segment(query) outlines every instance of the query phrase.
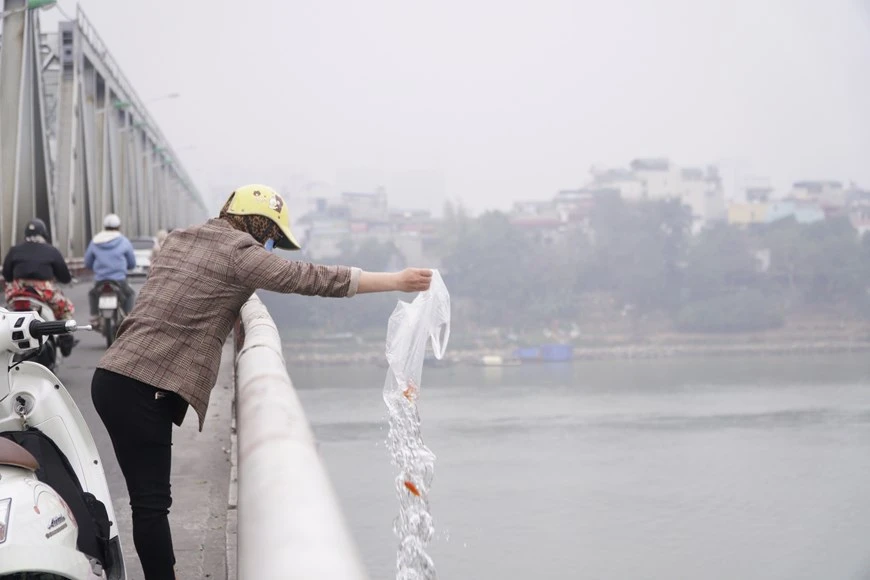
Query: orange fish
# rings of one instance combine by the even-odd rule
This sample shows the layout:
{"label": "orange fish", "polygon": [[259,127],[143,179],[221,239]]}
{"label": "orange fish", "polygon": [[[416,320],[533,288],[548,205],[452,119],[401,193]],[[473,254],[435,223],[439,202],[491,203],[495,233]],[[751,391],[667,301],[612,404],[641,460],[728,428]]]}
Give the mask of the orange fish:
{"label": "orange fish", "polygon": [[413,482],[409,481],[405,481],[404,483],[405,487],[409,490],[409,492],[418,497],[420,497],[420,492],[417,487]]}
{"label": "orange fish", "polygon": [[413,381],[409,380],[406,388],[403,392],[403,396],[408,400],[412,402],[416,399],[417,393],[417,388]]}

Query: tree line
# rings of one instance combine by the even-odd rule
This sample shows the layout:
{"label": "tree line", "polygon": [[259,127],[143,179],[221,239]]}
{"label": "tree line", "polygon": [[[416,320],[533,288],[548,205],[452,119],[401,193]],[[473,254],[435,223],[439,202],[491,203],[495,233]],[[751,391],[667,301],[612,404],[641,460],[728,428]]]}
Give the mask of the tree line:
{"label": "tree line", "polygon": [[[496,210],[471,218],[459,207],[446,207],[441,232],[441,269],[455,305],[454,311],[475,326],[524,330],[581,320],[590,315],[588,296],[607,296],[614,315],[641,318],[653,314],[666,316],[677,330],[697,332],[725,332],[769,329],[810,310],[835,311],[844,316],[870,318],[870,235],[860,239],[846,217],[801,225],[791,218],[743,229],[719,223],[692,236],[690,210],[676,201],[625,202],[617,197],[598,200],[585,225],[542,239],[511,223],[509,216]],[[295,300],[269,303],[279,323],[309,328],[356,330],[368,327],[384,327],[397,296],[372,296],[339,304],[324,300]],[[393,245],[369,241],[356,248],[348,243],[335,261],[377,270],[399,265]]]}

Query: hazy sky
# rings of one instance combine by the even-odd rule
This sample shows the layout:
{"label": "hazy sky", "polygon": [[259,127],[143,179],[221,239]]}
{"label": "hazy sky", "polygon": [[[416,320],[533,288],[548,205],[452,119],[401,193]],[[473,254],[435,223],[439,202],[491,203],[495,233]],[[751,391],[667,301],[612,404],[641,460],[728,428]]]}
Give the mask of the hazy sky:
{"label": "hazy sky", "polygon": [[[727,173],[768,176],[779,189],[802,178],[832,178],[870,182],[870,0],[638,0],[634,1],[538,0],[319,0],[176,1],[80,0],[83,7],[144,101],[175,91],[181,98],[155,102],[148,107],[205,193],[256,180],[295,190],[310,181],[365,190],[383,182],[397,204],[434,205],[439,197],[462,198],[470,208],[507,207],[516,199],[545,199],[559,189],[584,184],[591,165],[623,165],[637,156],[667,156],[681,164],[722,163]],[[61,6],[72,15],[74,2],[61,0]],[[58,12],[50,9],[42,19],[47,25]]]}

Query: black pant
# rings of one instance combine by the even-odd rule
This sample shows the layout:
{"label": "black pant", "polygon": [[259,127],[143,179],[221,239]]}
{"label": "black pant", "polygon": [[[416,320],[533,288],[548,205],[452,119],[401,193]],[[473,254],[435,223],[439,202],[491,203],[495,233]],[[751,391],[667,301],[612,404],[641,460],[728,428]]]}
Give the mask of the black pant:
{"label": "black pant", "polygon": [[172,502],[170,488],[171,453],[173,417],[183,400],[175,393],[162,390],[122,375],[97,368],[92,381],[92,398],[96,409],[109,433],[118,462],[126,481],[132,510],[133,538],[146,580],[173,580],[175,560],[168,518],[169,508]]}

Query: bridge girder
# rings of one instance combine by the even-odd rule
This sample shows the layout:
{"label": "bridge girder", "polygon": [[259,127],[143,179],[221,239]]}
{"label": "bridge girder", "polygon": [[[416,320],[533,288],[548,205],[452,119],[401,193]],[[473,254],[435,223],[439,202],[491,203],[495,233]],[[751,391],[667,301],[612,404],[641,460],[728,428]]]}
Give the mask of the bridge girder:
{"label": "bridge girder", "polygon": [[0,152],[0,254],[19,240],[25,223],[36,215],[48,223],[54,242],[67,257],[81,257],[91,237],[100,229],[103,214],[119,213],[127,236],[152,236],[158,229],[182,227],[205,218],[209,210],[166,139],[84,13],[78,8],[75,20],[60,22],[58,32],[53,38],[40,32],[38,12],[27,8],[27,0],[4,0],[2,47],[0,51]]}

